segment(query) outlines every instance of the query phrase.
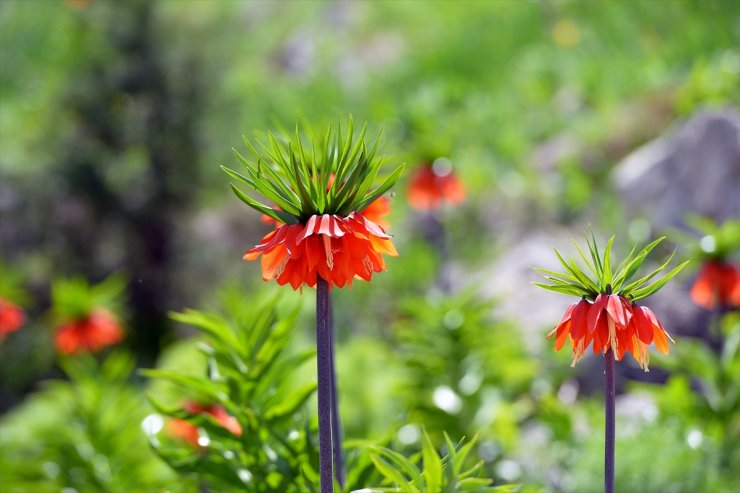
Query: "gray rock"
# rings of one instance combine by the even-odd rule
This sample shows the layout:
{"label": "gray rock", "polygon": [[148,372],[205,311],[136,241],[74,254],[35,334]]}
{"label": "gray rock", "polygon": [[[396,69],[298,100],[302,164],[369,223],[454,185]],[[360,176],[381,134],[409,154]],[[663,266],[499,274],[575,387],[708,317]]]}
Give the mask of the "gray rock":
{"label": "gray rock", "polygon": [[733,107],[722,110],[701,111],[687,121],[680,123],[665,134],[640,148],[623,160],[615,169],[614,180],[618,192],[633,215],[642,214],[649,219],[655,230],[668,226],[681,227],[686,216],[691,213],[711,217],[720,222],[740,214],[740,112]]}

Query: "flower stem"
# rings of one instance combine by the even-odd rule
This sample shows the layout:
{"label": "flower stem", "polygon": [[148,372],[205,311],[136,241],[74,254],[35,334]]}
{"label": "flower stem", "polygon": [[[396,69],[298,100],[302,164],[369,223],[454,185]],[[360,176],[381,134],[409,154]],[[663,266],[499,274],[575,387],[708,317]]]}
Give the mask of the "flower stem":
{"label": "flower stem", "polygon": [[605,493],[614,493],[615,442],[615,361],[613,351],[610,347],[604,355],[605,373],[605,465],[604,473],[605,477]]}
{"label": "flower stem", "polygon": [[330,319],[331,353],[330,357],[331,361],[331,394],[332,406],[331,415],[333,450],[333,458],[336,477],[341,489],[344,490],[345,480],[344,462],[342,449],[343,437],[340,413],[339,412],[337,378],[335,360],[335,326],[330,296],[328,300],[329,307],[328,312]]}
{"label": "flower stem", "polygon": [[331,322],[329,290],[328,283],[319,276],[317,282],[316,314],[317,318],[317,362],[318,384],[318,406],[320,493],[333,493],[332,448],[332,425],[331,421],[332,395],[332,351]]}
{"label": "flower stem", "polygon": [[437,278],[435,282],[435,287],[445,294],[451,293],[451,285],[449,259],[449,248],[446,229],[441,217],[439,211],[432,211],[424,214],[423,232],[426,242],[436,251],[438,258],[438,267]]}

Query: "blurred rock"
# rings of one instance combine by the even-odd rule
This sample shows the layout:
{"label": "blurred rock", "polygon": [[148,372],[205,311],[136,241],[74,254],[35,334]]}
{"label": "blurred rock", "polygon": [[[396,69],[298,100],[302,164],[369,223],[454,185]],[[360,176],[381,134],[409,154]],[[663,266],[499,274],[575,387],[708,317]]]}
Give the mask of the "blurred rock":
{"label": "blurred rock", "polygon": [[722,110],[703,111],[632,153],[616,167],[614,177],[617,190],[632,214],[644,214],[651,222],[655,230],[670,226],[681,226],[686,215],[693,213],[711,217],[720,222],[740,214],[740,128],[740,112],[733,107]]}
{"label": "blurred rock", "polygon": [[543,280],[531,268],[540,267],[555,270],[560,267],[551,245],[570,245],[571,239],[580,236],[567,230],[558,230],[551,233],[535,232],[527,234],[516,241],[516,247],[507,249],[494,264],[481,271],[473,280],[485,297],[491,297],[497,300],[496,314],[504,319],[517,321],[522,329],[524,339],[531,350],[540,351],[547,342],[545,336],[550,329],[556,325],[569,305],[573,303],[572,298],[547,291],[534,286],[530,282],[538,282]]}

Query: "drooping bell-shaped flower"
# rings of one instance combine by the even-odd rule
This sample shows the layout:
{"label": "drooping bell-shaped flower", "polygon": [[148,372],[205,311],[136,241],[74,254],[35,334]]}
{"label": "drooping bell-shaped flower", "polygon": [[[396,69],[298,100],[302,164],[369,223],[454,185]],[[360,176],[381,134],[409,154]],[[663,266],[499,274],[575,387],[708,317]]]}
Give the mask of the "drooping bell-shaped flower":
{"label": "drooping bell-shaped flower", "polygon": [[572,258],[567,262],[555,251],[566,272],[560,273],[543,269],[536,269],[551,284],[536,284],[548,290],[581,297],[580,301],[570,306],[556,327],[548,334],[548,338],[555,337],[555,349],[560,350],[567,340],[573,350],[573,366],[582,358],[589,345],[595,354],[604,353],[611,349],[616,360],[621,361],[626,353],[630,353],[644,371],[648,371],[649,355],[647,348],[652,342],[661,353],[668,354],[668,340],[672,340],[655,314],[648,306],[637,305],[636,301],[646,298],[657,291],[684,266],[684,262],[655,283],[647,284],[667,266],[667,262],[650,274],[633,282],[628,282],[651,251],[663,238],[656,240],[637,253],[636,249],[613,271],[611,264],[611,238],[608,243],[603,258],[599,253],[594,239],[588,241],[590,260],[577,248],[589,271],[580,269]]}
{"label": "drooping bell-shaped flower", "polygon": [[727,262],[716,260],[709,260],[702,266],[692,287],[690,292],[693,302],[709,310],[719,307],[740,307],[740,269]]}
{"label": "drooping bell-shaped flower", "polygon": [[319,142],[315,141],[310,149],[304,149],[298,129],[294,138],[280,142],[270,134],[270,148],[260,144],[262,152],[249,145],[256,157],[255,164],[236,154],[246,169],[246,175],[224,167],[226,172],[269,200],[274,205],[268,206],[248,196],[232,185],[237,196],[251,207],[263,213],[263,221],[275,224],[276,229],[265,236],[260,243],[244,254],[244,260],[255,260],[261,256],[262,276],[265,281],[273,279],[281,285],[289,284],[295,289],[305,286],[315,287],[318,275],[332,286],[344,287],[357,278],[369,281],[374,274],[387,268],[382,255],[398,255],[389,236],[380,224],[389,210],[387,200],[382,196],[395,182],[404,168],[400,166],[378,186],[373,185],[381,167],[381,159],[375,156],[377,140],[369,150],[364,143],[365,128],[357,141],[353,140],[352,122],[350,118],[348,133],[344,137],[341,128],[335,133],[330,132]]}
{"label": "drooping bell-shaped flower", "polygon": [[125,335],[121,321],[116,314],[120,307],[120,297],[125,287],[125,283],[121,277],[113,275],[100,283],[92,286],[83,278],[61,279],[55,280],[52,285],[52,311],[55,322],[54,342],[58,352],[63,355],[72,355],[82,353],[95,353],[109,346],[117,344],[123,340]]}
{"label": "drooping bell-shaped flower", "polygon": [[0,297],[0,341],[2,341],[8,334],[19,330],[25,321],[25,314],[22,308],[18,305],[7,299]]}
{"label": "drooping bell-shaped flower", "polygon": [[407,199],[410,206],[416,210],[425,211],[434,211],[446,204],[458,204],[462,202],[467,194],[465,188],[447,161],[438,160],[434,163],[425,163],[419,166],[412,175],[407,188]]}

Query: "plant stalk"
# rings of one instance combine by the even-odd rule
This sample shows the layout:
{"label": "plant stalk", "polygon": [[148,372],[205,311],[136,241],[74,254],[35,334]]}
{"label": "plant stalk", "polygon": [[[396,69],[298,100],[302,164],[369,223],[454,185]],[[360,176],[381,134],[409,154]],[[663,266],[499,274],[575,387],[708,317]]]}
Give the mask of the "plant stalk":
{"label": "plant stalk", "polygon": [[605,493],[614,493],[615,451],[615,361],[613,351],[610,347],[604,355],[605,375],[605,466],[604,470],[605,478]]}
{"label": "plant stalk", "polygon": [[332,448],[332,358],[332,349],[331,322],[329,288],[327,281],[317,275],[317,291],[316,306],[317,328],[316,335],[317,355],[318,391],[319,464],[320,474],[320,493],[333,493]]}
{"label": "plant stalk", "polygon": [[342,450],[343,436],[341,421],[341,416],[339,412],[339,403],[337,377],[335,359],[335,335],[336,335],[331,298],[328,296],[328,312],[330,320],[331,352],[330,356],[331,362],[331,395],[332,405],[331,414],[333,453],[334,468],[337,481],[339,483],[340,489],[344,490],[345,480],[344,459]]}

